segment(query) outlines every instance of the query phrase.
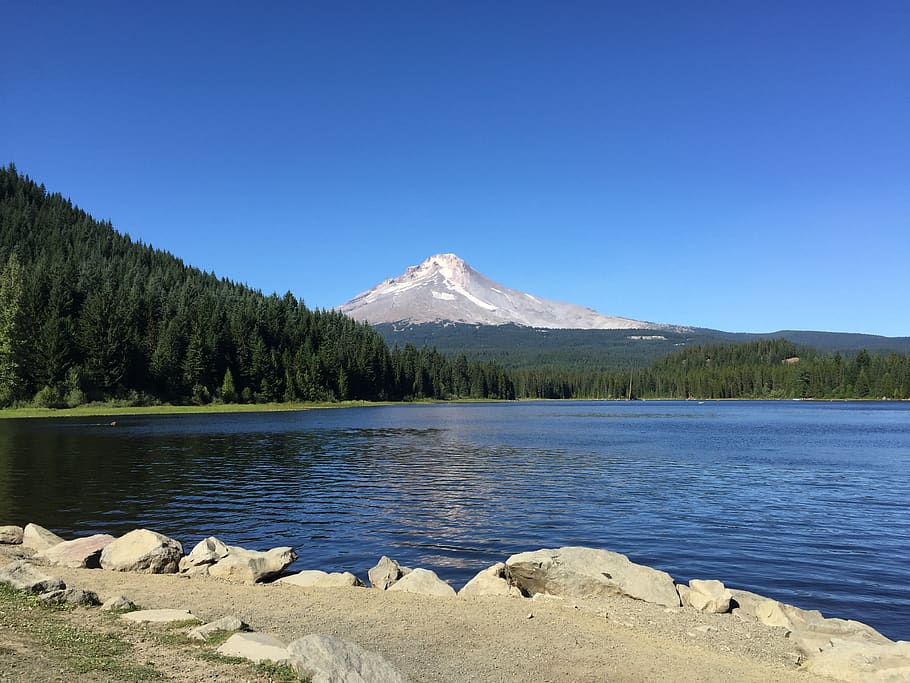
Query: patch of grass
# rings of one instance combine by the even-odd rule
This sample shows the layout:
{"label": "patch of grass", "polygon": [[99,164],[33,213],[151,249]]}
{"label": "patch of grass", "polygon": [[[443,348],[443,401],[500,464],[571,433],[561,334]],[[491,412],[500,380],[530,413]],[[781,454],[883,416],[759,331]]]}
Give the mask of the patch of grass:
{"label": "patch of grass", "polygon": [[134,664],[128,660],[133,649],[131,644],[112,634],[99,633],[67,623],[65,613],[71,611],[71,605],[45,605],[37,602],[35,596],[14,590],[5,585],[0,585],[0,624],[25,637],[44,651],[68,671],[78,675],[93,672],[104,672],[119,680],[126,681],[140,681],[157,680],[163,677],[153,667]]}
{"label": "patch of grass", "polygon": [[347,401],[343,402],[311,402],[248,404],[169,405],[137,406],[121,406],[104,403],[89,404],[69,409],[54,409],[29,407],[0,409],[0,418],[50,418],[96,416],[110,416],[172,414],[242,413],[296,411],[320,408],[335,408],[391,405],[387,403],[360,401]]}
{"label": "patch of grass", "polygon": [[267,662],[253,663],[243,658],[227,656],[211,650],[204,650],[196,655],[200,660],[243,666],[248,666],[257,672],[268,677],[274,683],[309,683],[310,679],[302,679],[293,667],[288,664],[277,664],[273,662]]}

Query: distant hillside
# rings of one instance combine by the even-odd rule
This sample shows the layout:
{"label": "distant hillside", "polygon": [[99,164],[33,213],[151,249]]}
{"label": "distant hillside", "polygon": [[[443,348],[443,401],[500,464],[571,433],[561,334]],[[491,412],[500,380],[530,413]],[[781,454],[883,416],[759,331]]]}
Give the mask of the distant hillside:
{"label": "distant hillside", "polygon": [[558,330],[533,328],[515,325],[476,325],[452,323],[399,324],[386,323],[373,326],[391,346],[410,344],[420,347],[427,345],[447,354],[464,353],[468,358],[494,361],[508,368],[528,368],[544,366],[556,366],[574,369],[603,370],[618,368],[643,367],[675,351],[700,344],[729,343],[740,344],[758,340],[786,339],[799,346],[811,347],[822,352],[836,352],[851,355],[863,349],[880,353],[910,353],[910,337],[892,338],[869,335],[816,332],[785,331],[765,334],[744,334],[697,328],[684,332],[669,330]]}

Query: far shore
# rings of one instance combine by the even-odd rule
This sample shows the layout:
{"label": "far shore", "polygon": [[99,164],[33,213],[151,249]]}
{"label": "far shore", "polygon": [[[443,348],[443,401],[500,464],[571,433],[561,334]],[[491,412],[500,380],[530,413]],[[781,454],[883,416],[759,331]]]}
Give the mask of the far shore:
{"label": "far shore", "polygon": [[[121,406],[104,403],[94,403],[72,408],[51,408],[21,407],[0,409],[0,419],[26,419],[82,417],[109,417],[155,415],[210,414],[288,412],[318,409],[336,409],[340,408],[471,403],[594,402],[623,403],[630,402],[624,399],[590,398],[562,399],[526,398],[509,401],[494,399],[459,398],[450,400],[436,399],[422,399],[410,401],[368,401],[261,403],[244,404],[238,403],[214,403],[202,405],[180,405],[164,404],[148,406]],[[684,399],[665,397],[661,398],[633,399],[632,403],[654,402],[723,403],[738,402],[787,402],[832,403],[860,402],[869,403],[908,403],[910,399],[870,398],[761,398],[757,399],[739,398]]]}

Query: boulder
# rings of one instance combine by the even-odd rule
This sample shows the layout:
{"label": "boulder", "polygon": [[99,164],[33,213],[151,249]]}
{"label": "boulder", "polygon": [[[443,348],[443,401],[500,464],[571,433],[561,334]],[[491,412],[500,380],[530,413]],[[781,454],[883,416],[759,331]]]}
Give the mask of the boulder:
{"label": "boulder", "polygon": [[227,616],[212,622],[198,626],[190,630],[187,635],[191,640],[207,641],[216,633],[239,631],[247,631],[250,627],[237,617]]}
{"label": "boulder", "polygon": [[278,579],[275,583],[304,587],[330,588],[335,587],[363,587],[364,583],[357,577],[350,572],[336,573],[328,573],[318,570],[306,570]]}
{"label": "boulder", "polygon": [[144,529],[137,529],[126,534],[110,543],[102,550],[100,560],[101,567],[107,570],[153,574],[174,573],[178,571],[178,565],[183,553],[181,543],[156,532]]}
{"label": "boulder", "polygon": [[455,591],[450,585],[443,581],[431,570],[416,568],[401,578],[388,588],[389,591],[399,591],[446,597],[452,597],[456,595]]}
{"label": "boulder", "polygon": [[910,680],[910,642],[905,641],[882,643],[862,643],[834,639],[829,648],[812,655],[803,663],[802,668],[813,673],[829,677],[836,680],[852,683],[903,683]]}
{"label": "boulder", "polygon": [[23,533],[24,531],[22,527],[11,525],[7,525],[5,526],[0,526],[0,544],[21,544],[23,540]]}
{"label": "boulder", "polygon": [[367,572],[371,587],[382,590],[386,590],[403,576],[404,572],[398,562],[386,556],[382,556],[376,565]]}
{"label": "boulder", "polygon": [[64,541],[63,538],[44,528],[36,524],[30,523],[23,529],[22,545],[33,549],[40,552],[56,545]]}
{"label": "boulder", "polygon": [[581,547],[564,547],[557,549],[545,549],[513,555],[506,562],[512,583],[526,594],[545,593],[580,599],[622,596],[626,596],[668,607],[680,607],[680,599],[671,576],[665,572],[631,562],[625,555],[604,550]]}
{"label": "boulder", "polygon": [[16,560],[0,569],[0,584],[6,584],[14,589],[34,593],[43,593],[66,588],[65,582],[58,578],[48,576],[40,572],[29,562],[25,560]]}
{"label": "boulder", "polygon": [[136,610],[137,606],[131,601],[123,595],[117,595],[107,599],[101,606],[101,610],[106,611],[131,611]]}
{"label": "boulder", "polygon": [[100,568],[100,554],[106,546],[115,540],[113,536],[106,534],[97,534],[92,536],[62,542],[39,553],[37,557],[46,561],[51,565],[73,568]]}
{"label": "boulder", "polygon": [[149,610],[140,610],[128,612],[120,616],[123,620],[136,623],[160,623],[164,624],[188,622],[189,621],[201,621],[188,610],[172,609],[151,609]]}
{"label": "boulder", "polygon": [[331,636],[312,634],[296,640],[288,645],[287,651],[291,657],[292,665],[301,677],[314,683],[407,683],[408,679],[404,676],[390,663],[379,654],[365,650],[355,643]]}
{"label": "boulder", "polygon": [[191,568],[214,564],[225,557],[229,552],[229,547],[225,544],[215,537],[208,537],[201,541],[193,548],[189,554],[181,559],[179,563],[179,568],[181,572],[188,572]]}
{"label": "boulder", "polygon": [[459,597],[490,595],[500,595],[516,597],[522,597],[521,591],[508,582],[506,564],[498,563],[479,572],[457,593]]}
{"label": "boulder", "polygon": [[37,601],[47,604],[67,604],[75,606],[94,606],[102,604],[95,592],[76,588],[64,588],[42,593],[37,596]]}
{"label": "boulder", "polygon": [[209,575],[226,580],[239,583],[256,583],[276,577],[298,557],[291,547],[280,547],[265,551],[253,551],[234,546],[229,546],[229,553],[223,558],[209,567]]}
{"label": "boulder", "polygon": [[217,653],[229,657],[240,657],[257,663],[265,661],[270,661],[278,664],[289,663],[291,659],[286,646],[283,642],[272,636],[261,633],[246,633],[242,632],[234,634],[217,649]]}
{"label": "boulder", "polygon": [[890,640],[871,627],[861,622],[834,618],[825,618],[819,610],[806,610],[746,591],[731,589],[732,600],[737,606],[734,613],[743,618],[757,621],[767,626],[784,628],[789,631],[789,638],[794,642],[796,649],[805,655],[811,656],[829,647],[833,639],[869,644],[889,644]]}
{"label": "boulder", "polygon": [[689,606],[704,612],[724,614],[730,611],[732,595],[722,582],[715,580],[706,580],[692,579],[689,583],[689,589],[684,599],[681,591],[680,598],[685,600]]}

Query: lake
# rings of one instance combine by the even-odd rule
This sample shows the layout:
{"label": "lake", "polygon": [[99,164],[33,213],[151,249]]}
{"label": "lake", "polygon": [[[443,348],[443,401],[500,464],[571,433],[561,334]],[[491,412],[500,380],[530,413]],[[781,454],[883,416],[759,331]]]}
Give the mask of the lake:
{"label": "lake", "polygon": [[0,421],[0,524],[40,523],[67,538],[101,532],[118,535],[140,526],[180,539],[187,551],[204,536],[215,535],[227,543],[260,549],[290,544],[301,557],[293,567],[353,572],[362,578],[384,553],[407,565],[431,568],[458,588],[478,571],[516,552],[568,545],[599,547],[627,554],[632,560],[668,571],[679,582],[709,577],[832,616],[863,620],[892,638],[910,639],[910,403],[732,402],[563,402],[389,406],[280,413],[122,417],[115,428],[98,418]]}

